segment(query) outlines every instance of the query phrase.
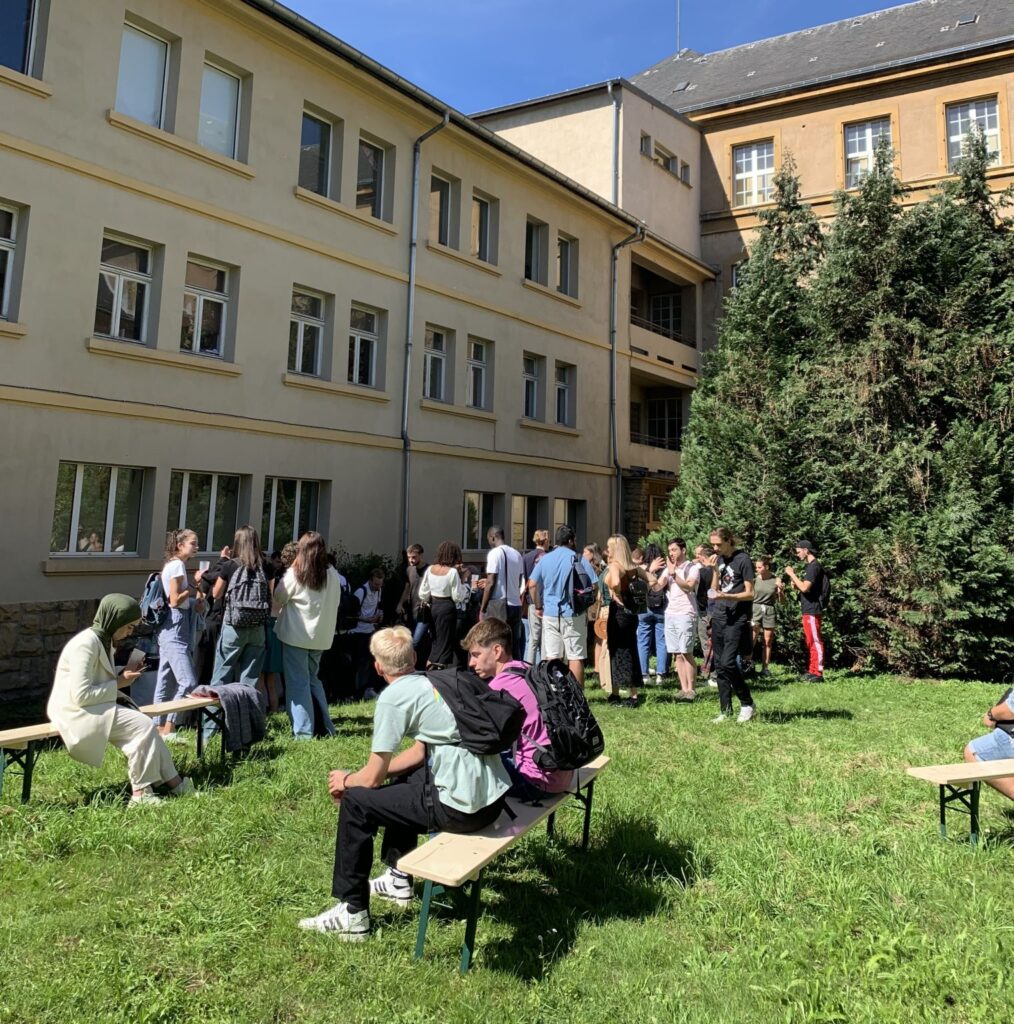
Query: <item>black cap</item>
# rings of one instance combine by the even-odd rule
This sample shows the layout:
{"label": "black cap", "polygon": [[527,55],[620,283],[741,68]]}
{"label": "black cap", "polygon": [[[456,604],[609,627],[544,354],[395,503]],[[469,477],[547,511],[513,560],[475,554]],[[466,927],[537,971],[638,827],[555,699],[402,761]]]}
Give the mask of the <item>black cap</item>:
{"label": "black cap", "polygon": [[805,539],[801,539],[795,542],[795,548],[804,550],[811,553],[816,553],[815,548],[809,540]]}

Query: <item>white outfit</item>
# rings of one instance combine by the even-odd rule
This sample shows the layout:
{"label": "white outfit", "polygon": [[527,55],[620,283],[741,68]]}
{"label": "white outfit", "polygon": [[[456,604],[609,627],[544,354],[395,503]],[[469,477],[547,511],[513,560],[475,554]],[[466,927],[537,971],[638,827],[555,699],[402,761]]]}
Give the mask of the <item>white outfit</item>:
{"label": "white outfit", "polygon": [[334,640],[341,596],[340,578],[337,570],[329,566],[324,587],[320,590],[312,590],[297,582],[293,569],[289,568],[282,579],[276,584],[273,597],[274,608],[278,609],[274,632],[280,641],[291,646],[311,650],[329,650]]}
{"label": "white outfit", "polygon": [[181,578],[180,590],[184,590],[188,588],[188,581],[185,563],[180,559],[176,558],[167,562],[162,570],[161,577],[163,588],[168,600],[170,593],[170,581],[174,578]]}
{"label": "white outfit", "polygon": [[496,583],[490,594],[489,600],[506,600],[509,607],[521,607],[521,587],[524,576],[524,566],[523,559],[519,552],[504,542],[488,552],[486,564],[486,574],[496,574]]}
{"label": "white outfit", "polygon": [[356,595],[360,595],[360,605],[359,620],[352,632],[359,634],[372,634],[378,626],[375,622],[362,620],[370,620],[375,617],[379,610],[382,596],[382,590],[374,590],[368,581],[356,591]]}
{"label": "white outfit", "polygon": [[128,760],[128,775],[135,790],[166,782],[178,774],[168,750],[152,720],[142,713],[116,704],[117,686],[111,655],[95,632],[89,628],[74,636],[65,646],[58,661],[53,687],[47,706],[48,718],[57,727],[71,757],[94,767],[101,765],[108,742],[122,749]]}
{"label": "white outfit", "polygon": [[428,567],[424,575],[420,587],[419,596],[421,602],[427,602],[432,598],[449,598],[457,605],[466,601],[470,593],[470,587],[462,582],[455,568],[450,568],[446,574],[436,574],[432,572],[432,567]]}

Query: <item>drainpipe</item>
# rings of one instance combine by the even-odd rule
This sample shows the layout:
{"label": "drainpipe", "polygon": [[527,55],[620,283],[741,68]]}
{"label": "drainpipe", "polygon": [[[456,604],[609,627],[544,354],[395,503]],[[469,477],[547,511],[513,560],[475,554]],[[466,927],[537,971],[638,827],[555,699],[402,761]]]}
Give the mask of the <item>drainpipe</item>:
{"label": "drainpipe", "polygon": [[619,84],[609,80],[606,86],[613,105],[613,139],[612,162],[612,191],[611,200],[614,206],[619,206],[619,171],[620,149],[620,101],[621,93]]}
{"label": "drainpipe", "polygon": [[610,401],[609,420],[611,455],[615,476],[615,502],[611,532],[617,532],[622,522],[622,474],[618,455],[616,407],[617,403],[617,334],[618,302],[618,262],[619,250],[644,238],[644,227],[642,226],[611,248],[611,276],[609,321],[610,327]]}
{"label": "drainpipe", "polygon": [[410,477],[411,443],[409,433],[409,406],[411,379],[411,360],[413,345],[418,234],[421,149],[423,142],[449,124],[450,111],[446,110],[440,123],[431,128],[416,139],[413,148],[413,174],[412,181],[408,281],[401,429],[403,460],[402,470],[401,551],[405,551],[409,542]]}

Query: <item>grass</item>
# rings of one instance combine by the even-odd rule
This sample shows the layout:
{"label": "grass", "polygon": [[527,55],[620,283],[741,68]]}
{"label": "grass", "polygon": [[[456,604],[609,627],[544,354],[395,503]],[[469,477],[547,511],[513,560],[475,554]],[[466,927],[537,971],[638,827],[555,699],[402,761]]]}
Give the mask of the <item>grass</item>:
{"label": "grass", "polygon": [[73,763],[62,750],[43,754],[30,806],[14,806],[21,780],[10,777],[0,812],[0,1022],[386,1022],[791,1022],[996,1022],[1005,1016],[1004,977],[1014,962],[1014,820],[1001,797],[988,789],[983,798],[984,841],[977,852],[966,844],[967,820],[954,816],[951,841],[938,838],[934,788],[906,777],[904,766],[957,760],[997,688],[961,682],[929,683],[831,673],[824,685],[804,686],[780,674],[756,691],[760,715],[754,723],[711,725],[718,703],[713,689],[692,707],[673,702],[671,691],[650,690],[644,709],[612,709],[592,694],[613,762],[597,785],[591,850],[576,850],[580,813],[564,815],[557,844],[534,832],[488,871],[474,971],[464,979],[456,973],[463,917],[446,910],[432,923],[425,960],[412,962],[417,912],[375,907],[373,940],[359,947],[296,931],[295,920],[328,906],[335,816],[323,785],[328,768],[358,766],[369,747],[370,707],[337,708],[338,739],[297,746],[288,740],[281,717],[255,755],[226,771],[194,760],[193,741],[181,761],[205,792],[201,798],[127,811],[123,759],[112,750],[99,771]]}

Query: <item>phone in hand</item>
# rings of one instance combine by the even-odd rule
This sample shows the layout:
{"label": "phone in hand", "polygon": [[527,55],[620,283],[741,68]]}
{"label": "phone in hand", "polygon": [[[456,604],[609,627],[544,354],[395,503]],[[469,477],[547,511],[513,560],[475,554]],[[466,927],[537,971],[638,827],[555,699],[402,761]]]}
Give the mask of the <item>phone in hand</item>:
{"label": "phone in hand", "polygon": [[138,648],[134,648],[129,655],[125,668],[126,671],[137,672],[142,670],[142,667],[146,659],[146,655],[144,651]]}

